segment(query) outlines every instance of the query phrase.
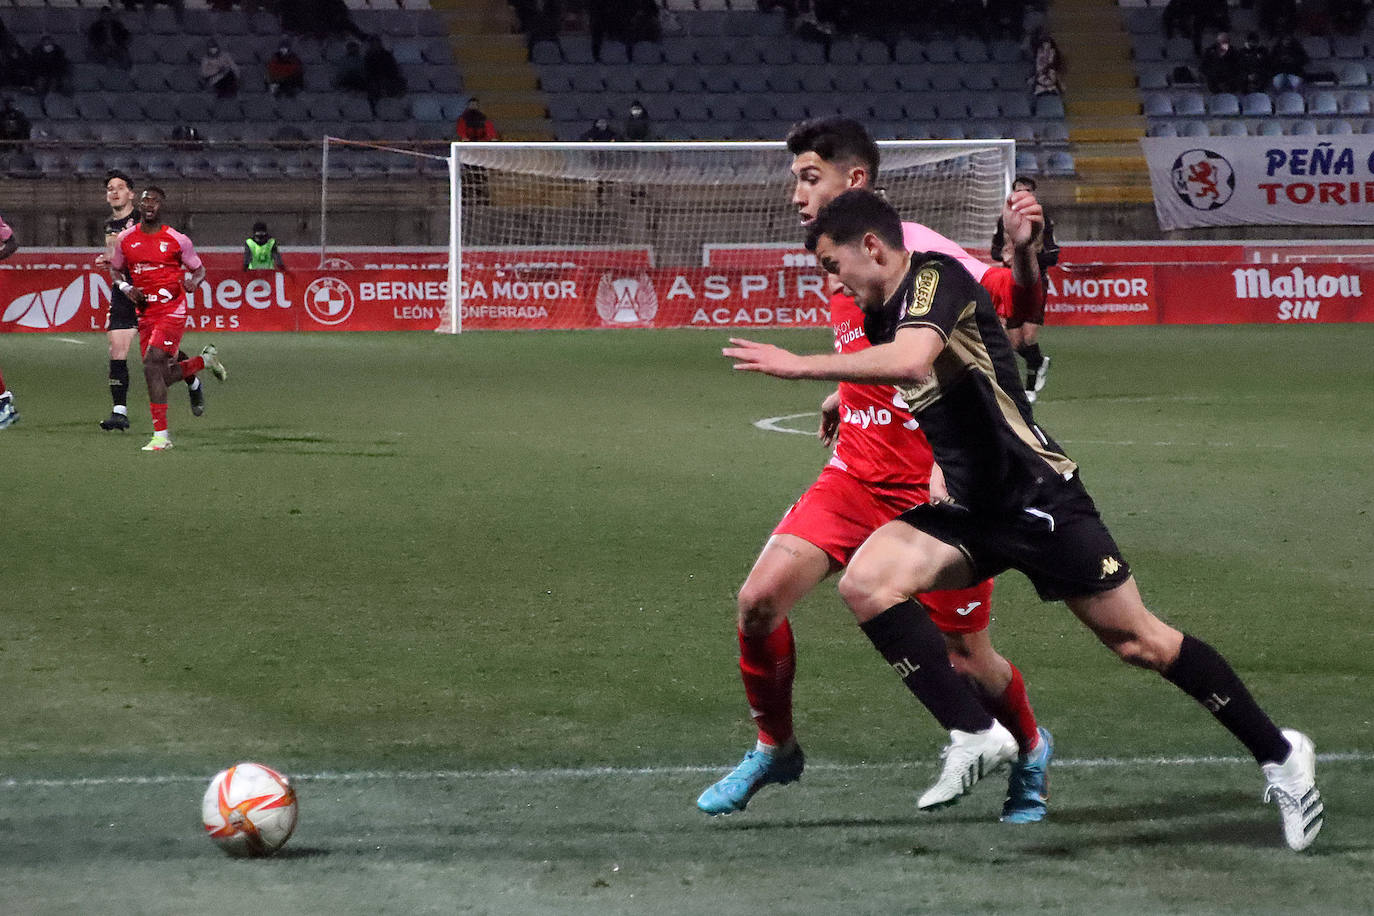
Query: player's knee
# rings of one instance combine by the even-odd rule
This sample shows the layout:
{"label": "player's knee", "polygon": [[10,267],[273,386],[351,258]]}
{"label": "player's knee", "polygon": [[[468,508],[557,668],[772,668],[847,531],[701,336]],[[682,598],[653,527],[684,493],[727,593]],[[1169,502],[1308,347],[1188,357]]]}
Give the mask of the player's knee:
{"label": "player's knee", "polygon": [[737,598],[737,620],[740,631],[747,636],[765,636],[773,630],[790,609],[778,590],[766,584],[747,582],[741,589]]}
{"label": "player's knee", "polygon": [[1132,666],[1155,671],[1162,671],[1166,668],[1170,659],[1166,650],[1154,641],[1138,635],[1107,642],[1108,647],[1123,661]]}
{"label": "player's knee", "polygon": [[860,621],[870,619],[880,613],[903,600],[904,596],[898,595],[887,587],[882,577],[861,565],[851,564],[839,580],[838,589],[841,598]]}

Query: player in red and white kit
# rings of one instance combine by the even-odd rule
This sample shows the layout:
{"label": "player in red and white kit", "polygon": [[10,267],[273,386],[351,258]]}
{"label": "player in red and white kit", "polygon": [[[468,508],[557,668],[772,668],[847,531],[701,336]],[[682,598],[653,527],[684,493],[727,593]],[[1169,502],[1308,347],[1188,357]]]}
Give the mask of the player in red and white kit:
{"label": "player in red and white kit", "polygon": [[185,327],[187,303],[186,294],[195,290],[207,272],[189,237],[160,222],[160,211],[166,195],[160,188],[149,186],[139,199],[140,222],[119,234],[109,264],[114,285],[134,303],[139,312],[138,325],[140,344],[154,430],[153,436],[143,451],[160,451],[172,448],[167,419],[168,385],[187,379],[206,367],[222,382],[228,375],[213,345],[206,345],[199,356],[178,362],[176,356]]}
{"label": "player in red and white kit", "polygon": [[[794,735],[791,709],[795,648],[788,615],[797,602],[828,576],[844,567],[869,534],[911,507],[946,495],[928,443],[894,386],[841,383],[823,403],[820,438],[835,451],[818,479],[786,514],[763,549],[738,597],[740,668],[758,735],[757,745],[732,772],[705,790],[696,805],[712,816],[743,810],[754,793],[769,783],[789,783],[800,777],[805,759]],[[1050,733],[1037,725],[1020,672],[993,648],[989,636],[991,579],[967,589],[923,594],[919,599],[945,637],[952,665],[978,687],[980,697],[1003,725],[1005,758],[1014,763],[1001,819],[1017,823],[1040,821],[1047,811],[1047,767],[1053,747]],[[873,184],[878,168],[878,149],[861,125],[847,118],[825,118],[796,125],[787,138],[795,181],[794,200],[804,225],[814,219],[820,208],[844,191]],[[1010,268],[989,268],[952,241],[917,223],[902,224],[908,250],[938,251],[956,256],[1008,310],[1015,285]],[[867,348],[863,314],[847,291],[835,291],[828,299],[836,351],[853,353]]]}
{"label": "player in red and white kit", "polygon": [[[19,420],[19,414],[13,403],[13,393],[7,388],[2,374],[0,374],[0,429],[5,429]],[[11,228],[0,217],[0,262],[18,250],[18,243]]]}

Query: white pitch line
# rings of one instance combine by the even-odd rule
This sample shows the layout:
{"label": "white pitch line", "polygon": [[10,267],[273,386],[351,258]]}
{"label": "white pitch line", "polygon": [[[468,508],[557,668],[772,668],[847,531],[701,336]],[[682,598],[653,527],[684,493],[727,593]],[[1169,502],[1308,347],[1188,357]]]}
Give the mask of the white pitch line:
{"label": "white pitch line", "polygon": [[[652,767],[627,767],[605,766],[557,768],[518,768],[475,770],[379,771],[323,772],[292,775],[292,779],[301,782],[399,782],[516,779],[528,781],[554,781],[605,777],[662,776],[681,776],[717,773],[725,768],[720,765],[684,765]],[[11,777],[0,780],[0,789],[73,788],[120,786],[148,786],[206,782],[213,774],[181,774],[93,777],[57,779]],[[1168,766],[1229,765],[1254,765],[1253,758],[1236,756],[1185,756],[1181,757],[1097,758],[1055,758],[1053,768],[1089,770]],[[857,764],[815,762],[807,764],[810,770],[841,773],[928,768],[931,764],[914,762]],[[1316,755],[1321,763],[1374,763],[1374,752],[1333,752]]]}
{"label": "white pitch line", "polygon": [[816,436],[815,430],[801,430],[789,428],[780,424],[786,421],[807,417],[815,417],[819,415],[815,410],[801,413],[761,419],[752,423],[755,427],[764,431],[811,436]]}
{"label": "white pitch line", "polygon": [[64,337],[58,337],[54,340],[61,342],[84,346],[86,342],[80,339]]}

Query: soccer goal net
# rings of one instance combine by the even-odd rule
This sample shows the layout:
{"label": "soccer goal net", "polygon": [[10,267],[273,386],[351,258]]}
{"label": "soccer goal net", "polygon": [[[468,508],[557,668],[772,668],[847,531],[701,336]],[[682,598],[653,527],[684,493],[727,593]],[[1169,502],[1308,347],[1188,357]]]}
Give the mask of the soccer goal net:
{"label": "soccer goal net", "polygon": [[[572,143],[453,143],[450,160],[450,291],[439,330],[451,332],[477,328],[566,328],[644,326],[803,326],[825,324],[819,271],[802,244],[804,237],[792,199],[791,157],[782,142]],[[879,186],[904,219],[920,221],[977,253],[986,251],[1012,177],[1014,146],[1010,140],[986,141],[882,141]]]}

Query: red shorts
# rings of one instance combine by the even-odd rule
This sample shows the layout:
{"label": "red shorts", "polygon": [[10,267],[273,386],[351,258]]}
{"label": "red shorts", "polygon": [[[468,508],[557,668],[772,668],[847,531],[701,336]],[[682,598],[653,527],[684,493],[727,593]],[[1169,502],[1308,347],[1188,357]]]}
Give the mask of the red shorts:
{"label": "red shorts", "polygon": [[[926,486],[887,486],[866,484],[836,467],[826,467],[817,480],[788,511],[772,533],[798,537],[820,548],[840,566],[847,565],[856,550],[871,533],[906,510],[929,500]],[[956,633],[979,632],[989,625],[992,580],[987,580],[972,587],[954,591],[925,593],[916,597],[930,610],[933,620],[942,631]]]}
{"label": "red shorts", "polygon": [[146,359],[149,349],[156,347],[172,357],[177,354],[185,328],[185,311],[184,307],[172,311],[160,310],[156,312],[145,311],[139,315],[138,321],[141,355]]}

